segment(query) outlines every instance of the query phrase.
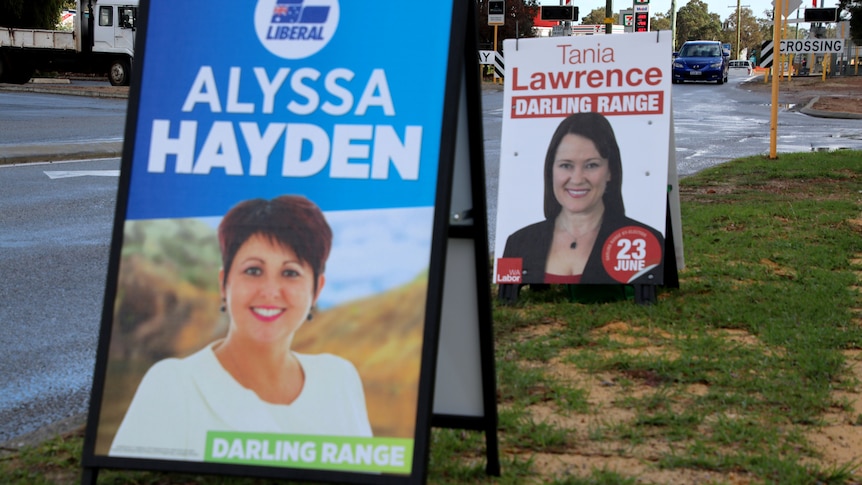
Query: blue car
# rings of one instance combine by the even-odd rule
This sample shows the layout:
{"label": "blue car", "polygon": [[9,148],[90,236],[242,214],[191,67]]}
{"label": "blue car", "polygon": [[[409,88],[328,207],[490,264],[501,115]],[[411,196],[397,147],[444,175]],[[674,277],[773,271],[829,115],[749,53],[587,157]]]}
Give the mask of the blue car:
{"label": "blue car", "polygon": [[684,43],[679,52],[674,55],[672,71],[672,83],[680,83],[686,81],[713,81],[719,84],[727,83],[729,58],[719,41],[689,41]]}

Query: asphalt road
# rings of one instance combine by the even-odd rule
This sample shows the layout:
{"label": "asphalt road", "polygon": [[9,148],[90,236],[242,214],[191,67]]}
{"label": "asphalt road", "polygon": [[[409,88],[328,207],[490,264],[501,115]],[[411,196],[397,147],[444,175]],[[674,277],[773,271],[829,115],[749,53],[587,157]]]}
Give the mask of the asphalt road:
{"label": "asphalt road", "polygon": [[123,98],[89,96],[85,97],[63,95],[75,89],[91,89],[98,86],[90,84],[46,85],[37,84],[20,86],[3,85],[2,114],[0,118],[0,146],[71,143],[121,142],[126,114],[127,99]]}
{"label": "asphalt road", "polygon": [[0,273],[4,280],[0,287],[0,320],[4,328],[4,338],[0,340],[0,373],[3,377],[0,392],[0,442],[86,411],[92,378],[117,188],[118,177],[68,176],[69,170],[117,170],[119,161],[115,159],[69,164],[33,164],[15,167],[15,178],[6,175],[13,168],[0,166],[0,259]]}

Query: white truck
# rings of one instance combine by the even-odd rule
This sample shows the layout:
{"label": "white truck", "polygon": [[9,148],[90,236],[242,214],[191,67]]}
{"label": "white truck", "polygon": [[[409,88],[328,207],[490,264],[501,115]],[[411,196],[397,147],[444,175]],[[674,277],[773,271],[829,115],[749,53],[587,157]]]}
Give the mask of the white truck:
{"label": "white truck", "polygon": [[73,31],[67,31],[13,28],[0,26],[0,82],[23,84],[29,81],[35,70],[81,72],[106,74],[111,84],[116,86],[129,85],[134,57],[134,49],[138,0],[77,0],[77,5]]}

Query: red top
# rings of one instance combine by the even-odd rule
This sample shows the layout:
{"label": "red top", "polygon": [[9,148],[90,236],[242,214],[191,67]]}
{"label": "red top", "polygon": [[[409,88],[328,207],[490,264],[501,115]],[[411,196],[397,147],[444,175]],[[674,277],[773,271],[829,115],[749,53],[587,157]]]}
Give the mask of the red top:
{"label": "red top", "polygon": [[580,283],[581,275],[561,275],[546,273],[545,272],[544,283],[549,284],[576,284]]}

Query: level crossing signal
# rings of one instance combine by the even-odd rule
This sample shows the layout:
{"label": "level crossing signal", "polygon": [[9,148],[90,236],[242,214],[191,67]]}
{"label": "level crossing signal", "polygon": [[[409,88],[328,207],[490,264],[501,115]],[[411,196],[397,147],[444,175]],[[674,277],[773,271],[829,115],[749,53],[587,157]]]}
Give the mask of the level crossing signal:
{"label": "level crossing signal", "polygon": [[837,8],[806,8],[804,11],[804,22],[837,22]]}
{"label": "level crossing signal", "polygon": [[563,6],[540,6],[540,19],[547,21],[573,21],[577,19],[579,11],[578,7],[569,5]]}

